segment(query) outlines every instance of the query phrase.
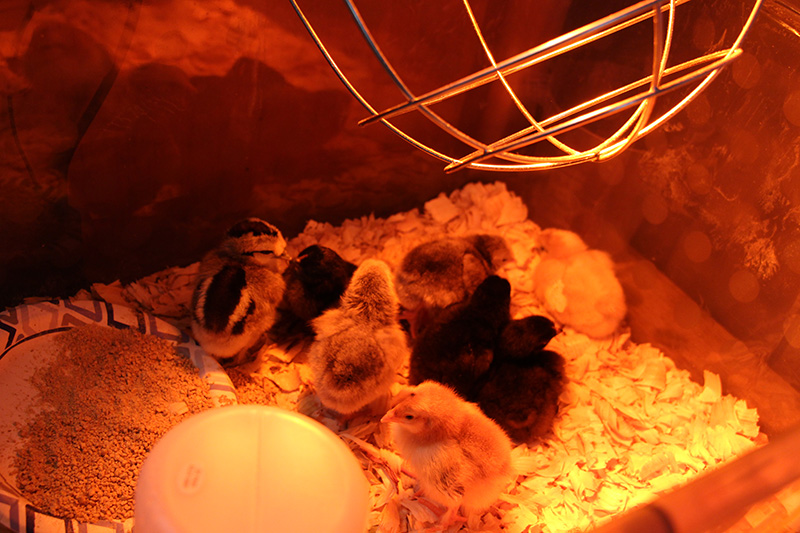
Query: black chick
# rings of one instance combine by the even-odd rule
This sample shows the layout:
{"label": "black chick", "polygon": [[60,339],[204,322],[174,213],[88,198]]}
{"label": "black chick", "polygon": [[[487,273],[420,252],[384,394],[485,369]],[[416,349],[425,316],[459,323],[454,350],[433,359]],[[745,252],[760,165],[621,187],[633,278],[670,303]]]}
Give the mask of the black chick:
{"label": "black chick", "polygon": [[410,361],[409,382],[415,385],[428,379],[453,387],[461,396],[470,397],[482,376],[488,371],[494,358],[494,349],[500,333],[510,320],[510,285],[508,281],[493,274],[481,282],[467,302],[451,306],[441,311],[433,323],[424,329],[414,344]]}
{"label": "black chick", "polygon": [[310,330],[308,322],[319,316],[326,310],[338,304],[340,298],[346,289],[357,266],[339,256],[333,249],[318,245],[311,245],[300,252],[297,258],[290,263],[283,275],[286,286],[280,308],[282,314],[280,327],[288,328],[287,323],[300,321],[303,328]]}
{"label": "black chick", "polygon": [[498,362],[507,360],[512,361],[523,361],[528,359],[531,353],[544,349],[551,339],[557,335],[558,330],[552,320],[544,316],[534,315],[509,322],[503,330],[498,341],[498,348],[500,356]]}
{"label": "black chick", "polygon": [[510,322],[504,329],[498,341],[494,363],[480,389],[470,400],[478,403],[485,414],[496,421],[516,443],[530,443],[546,435],[551,429],[558,410],[558,401],[565,384],[564,359],[559,353],[543,349],[557,333],[555,326],[547,317],[532,316]]}

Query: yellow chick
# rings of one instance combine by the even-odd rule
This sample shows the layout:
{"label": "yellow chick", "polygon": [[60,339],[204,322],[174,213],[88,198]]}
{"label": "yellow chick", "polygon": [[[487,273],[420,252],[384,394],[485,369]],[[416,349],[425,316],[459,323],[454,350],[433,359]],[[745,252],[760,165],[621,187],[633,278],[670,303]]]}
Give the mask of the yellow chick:
{"label": "yellow chick", "polygon": [[308,358],[314,386],[322,404],[344,415],[352,414],[388,393],[392,384],[397,378],[397,371],[410,355],[405,334],[397,321],[398,303],[390,269],[385,262],[375,259],[366,259],[355,271],[338,307],[329,309],[310,323],[316,335],[310,348]]}
{"label": "yellow chick", "polygon": [[602,251],[589,249],[579,236],[570,231],[558,229],[548,229],[541,232],[540,243],[543,249],[542,259],[534,273],[534,291],[537,298],[557,321],[593,338],[603,338],[612,335],[619,327],[627,312],[624,292],[615,274],[613,262],[608,254]]}
{"label": "yellow chick", "polygon": [[447,508],[440,522],[445,528],[456,521],[459,508],[463,508],[465,518],[472,512],[485,510],[492,505],[514,477],[514,471],[511,465],[511,441],[499,425],[485,415],[476,404],[465,401],[451,389],[435,381],[425,381],[414,387],[401,392],[394,407],[384,415],[381,422],[388,422],[395,447],[409,469],[417,478],[423,493],[430,499]]}
{"label": "yellow chick", "polygon": [[236,364],[243,362],[260,343],[267,331],[274,324],[277,314],[276,307],[283,295],[285,284],[281,274],[289,261],[285,252],[286,242],[280,231],[275,226],[256,218],[248,218],[231,227],[222,243],[203,258],[200,264],[197,284],[192,297],[192,321],[191,326],[194,338],[212,357]]}

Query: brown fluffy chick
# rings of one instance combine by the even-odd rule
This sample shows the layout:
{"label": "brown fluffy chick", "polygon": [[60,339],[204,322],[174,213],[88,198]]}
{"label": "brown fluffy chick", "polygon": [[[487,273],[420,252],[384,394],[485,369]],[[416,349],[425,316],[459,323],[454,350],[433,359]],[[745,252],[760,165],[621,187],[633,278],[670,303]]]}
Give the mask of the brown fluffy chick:
{"label": "brown fluffy chick", "polygon": [[424,496],[448,508],[440,522],[446,527],[455,521],[460,507],[467,517],[471,512],[484,510],[491,506],[514,477],[514,471],[511,465],[511,441],[503,430],[474,404],[464,400],[451,389],[435,381],[426,381],[414,387],[403,391],[397,397],[395,406],[382,417],[382,422],[391,423],[391,433],[395,447],[409,469],[417,478]]}
{"label": "brown fluffy chick", "polygon": [[[495,272],[505,263],[513,259],[513,255],[504,238],[497,235],[477,234],[460,237],[447,237],[423,243],[412,249],[405,255],[395,274],[395,282],[400,303],[407,312],[410,322],[414,321],[416,312],[429,308],[444,308],[452,304],[466,300],[484,279]],[[412,322],[412,335],[417,330]]]}
{"label": "brown fluffy chick", "polygon": [[404,332],[397,321],[398,304],[389,266],[381,260],[366,259],[355,271],[348,287],[342,296],[339,307],[329,309],[311,323],[316,335],[309,351],[309,366],[312,372],[312,380],[318,396],[323,405],[342,414],[354,413],[389,392],[390,387],[397,377],[397,371],[410,354]]}
{"label": "brown fluffy chick", "polygon": [[576,233],[565,230],[549,229],[541,233],[540,242],[544,251],[542,258],[534,273],[534,290],[537,297],[551,315],[559,322],[593,338],[603,338],[612,335],[619,327],[627,312],[624,292],[615,274],[614,264],[609,255],[603,251],[589,249]]}

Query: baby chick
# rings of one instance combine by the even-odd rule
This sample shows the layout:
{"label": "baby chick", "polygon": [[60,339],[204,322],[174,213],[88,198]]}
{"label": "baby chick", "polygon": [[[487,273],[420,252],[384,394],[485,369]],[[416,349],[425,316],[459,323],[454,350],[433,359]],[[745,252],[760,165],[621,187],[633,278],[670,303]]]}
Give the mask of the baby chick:
{"label": "baby chick", "polygon": [[395,280],[399,299],[402,306],[407,312],[412,325],[412,334],[416,333],[414,313],[427,307],[436,307],[443,308],[455,303],[464,301],[487,276],[496,272],[504,263],[513,259],[513,255],[505,240],[500,235],[478,234],[461,237],[447,237],[423,243],[409,251],[404,257],[395,275]]}
{"label": "baby chick", "polygon": [[252,263],[268,267],[273,270],[281,272],[286,268],[287,262],[290,258],[286,252],[287,243],[279,229],[271,224],[255,217],[251,217],[238,222],[229,229],[226,237],[219,246],[220,254],[229,257],[237,258],[241,257],[252,258]]}
{"label": "baby chick", "polygon": [[281,315],[279,321],[286,330],[299,320],[304,327],[308,327],[308,322],[317,317],[325,310],[337,304],[349,283],[356,266],[340,257],[333,249],[318,245],[312,245],[301,251],[297,259],[290,262],[283,275],[286,287],[280,307]]}
{"label": "baby chick", "polygon": [[329,309],[311,322],[316,335],[309,351],[309,363],[315,388],[322,404],[344,415],[354,413],[388,392],[399,368],[405,362],[409,352],[405,334],[397,321],[398,303],[390,269],[385,262],[375,259],[366,259],[355,271],[350,282],[341,299],[339,307]]}
{"label": "baby chick", "polygon": [[542,259],[534,272],[534,288],[536,296],[554,318],[563,324],[594,338],[608,337],[616,331],[627,312],[624,292],[614,272],[614,265],[609,255],[601,250],[590,250],[578,235],[565,230],[549,229],[541,233],[540,240],[543,250]]}
{"label": "baby chick", "polygon": [[551,428],[558,409],[558,401],[565,384],[564,361],[562,355],[543,349],[557,332],[553,322],[543,316],[531,316],[510,322],[503,331],[497,345],[495,361],[484,384],[474,398],[486,415],[496,421],[516,443],[530,443],[544,436]]}
{"label": "baby chick", "polygon": [[464,400],[451,389],[434,381],[426,381],[413,388],[401,392],[394,407],[382,417],[382,422],[388,422],[395,447],[409,469],[417,478],[424,496],[448,508],[440,521],[446,527],[455,521],[460,506],[465,516],[474,511],[484,510],[497,500],[514,475],[511,463],[511,442],[503,430],[474,404]]}
{"label": "baby chick", "polygon": [[457,304],[442,311],[435,321],[424,330],[414,343],[409,366],[409,383],[416,384],[429,379],[451,386],[464,397],[470,397],[476,385],[492,363],[496,341],[503,329],[510,320],[510,285],[508,281],[495,275],[486,278],[475,290],[468,302]]}
{"label": "baby chick", "polygon": [[256,218],[248,218],[231,227],[222,243],[203,258],[200,264],[197,283],[192,298],[192,332],[199,344],[211,355],[218,359],[231,360],[235,364],[244,362],[276,319],[276,306],[285,291],[281,272],[288,260],[285,254],[286,242],[280,231],[273,225]]}
{"label": "baby chick", "polygon": [[545,316],[535,315],[511,321],[504,328],[498,341],[497,351],[500,355],[499,360],[506,360],[527,359],[532,352],[543,350],[550,340],[557,335],[558,330],[553,322]]}

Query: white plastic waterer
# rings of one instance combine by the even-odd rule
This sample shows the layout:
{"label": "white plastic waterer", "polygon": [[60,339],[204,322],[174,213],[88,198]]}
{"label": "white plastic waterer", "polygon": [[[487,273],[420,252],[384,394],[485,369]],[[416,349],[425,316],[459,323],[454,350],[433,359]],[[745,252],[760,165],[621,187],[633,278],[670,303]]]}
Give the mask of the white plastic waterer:
{"label": "white plastic waterer", "polygon": [[369,506],[369,486],[358,461],[347,446],[329,429],[309,417],[274,407],[252,405],[223,407],[192,416],[168,432],[153,448],[143,464],[135,491],[134,529],[136,533],[272,532],[363,533],[366,529]]}

